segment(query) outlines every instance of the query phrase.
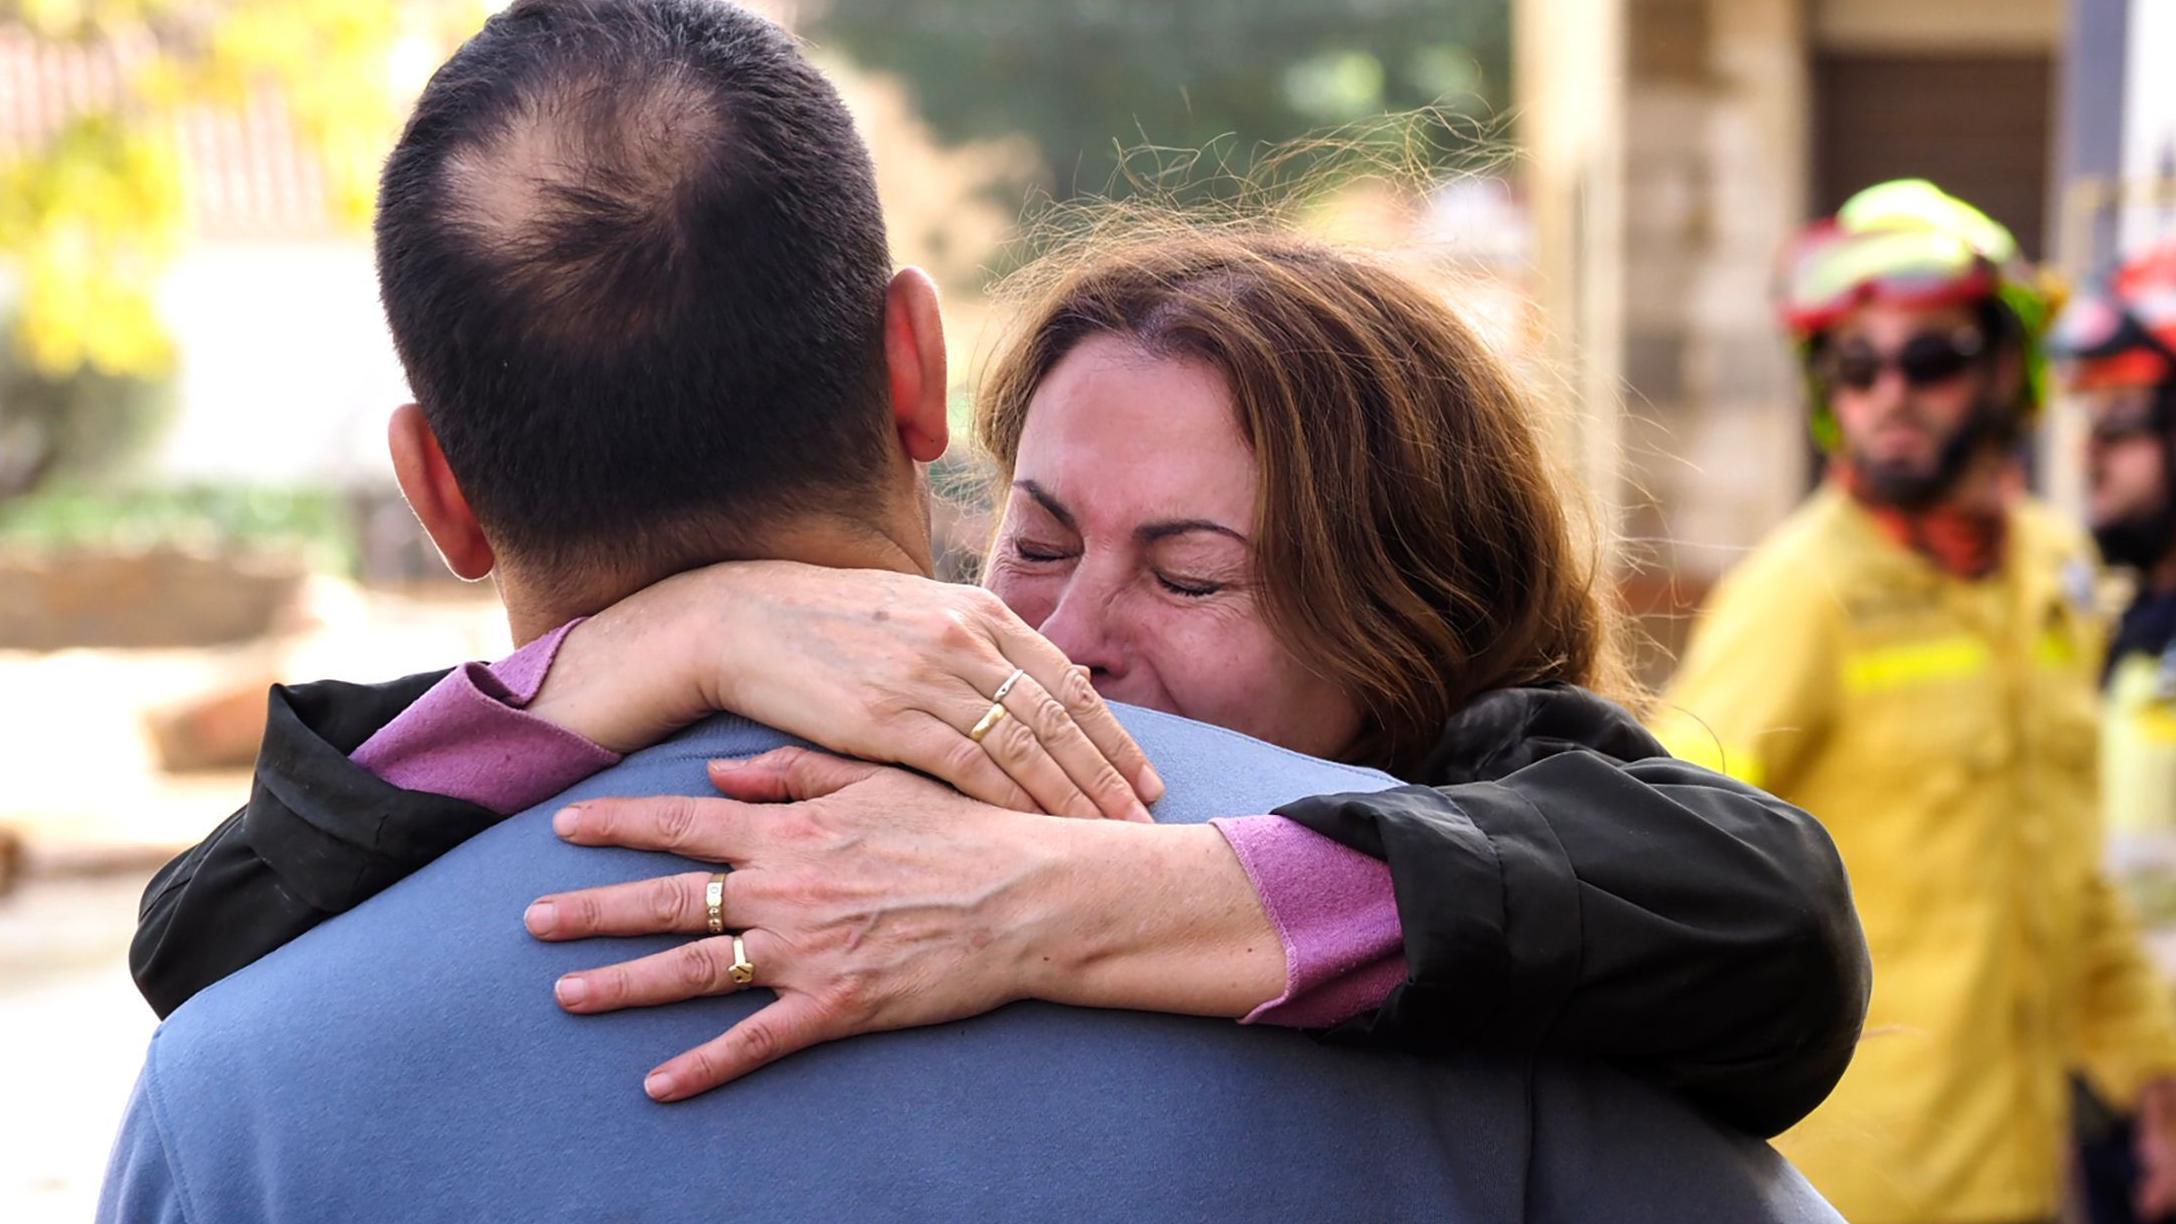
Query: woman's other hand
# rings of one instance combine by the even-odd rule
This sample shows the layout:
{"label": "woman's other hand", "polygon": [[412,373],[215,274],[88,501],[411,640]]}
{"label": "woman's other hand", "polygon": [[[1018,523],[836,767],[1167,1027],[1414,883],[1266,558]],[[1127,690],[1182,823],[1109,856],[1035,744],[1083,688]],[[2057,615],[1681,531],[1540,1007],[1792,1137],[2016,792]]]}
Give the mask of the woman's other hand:
{"label": "woman's other hand", "polygon": [[[588,800],[555,816],[554,828],[570,842],[664,851],[737,867],[725,877],[720,911],[727,932],[740,932],[755,986],[775,991],[778,998],[718,1037],[655,1068],[644,1088],[662,1102],[693,1096],[808,1046],[861,1033],[938,1023],[977,1015],[1021,998],[1227,1016],[1242,1015],[1283,989],[1283,951],[1235,857],[1215,829],[1047,820],[984,804],[914,774],[789,747],[742,763],[714,762],[713,779],[732,799],[667,797]],[[710,872],[689,873],[539,898],[524,918],[531,933],[547,941],[671,932],[705,935]],[[562,977],[554,992],[567,1011],[591,1014],[736,991],[730,935],[698,938],[673,950]]]}
{"label": "woman's other hand", "polygon": [[[1164,784],[1080,669],[985,590],[903,574],[765,561],[730,563],[673,577],[625,600],[573,630],[530,710],[614,748],[630,738],[643,745],[708,710],[727,710],[856,758],[901,764],[936,777],[969,796],[1015,810],[1145,821]],[[979,742],[969,734],[991,710],[994,696],[1018,672],[1002,703],[1006,714]],[[669,696],[625,695],[670,682]],[[657,672],[664,678],[646,683],[630,669]]]}

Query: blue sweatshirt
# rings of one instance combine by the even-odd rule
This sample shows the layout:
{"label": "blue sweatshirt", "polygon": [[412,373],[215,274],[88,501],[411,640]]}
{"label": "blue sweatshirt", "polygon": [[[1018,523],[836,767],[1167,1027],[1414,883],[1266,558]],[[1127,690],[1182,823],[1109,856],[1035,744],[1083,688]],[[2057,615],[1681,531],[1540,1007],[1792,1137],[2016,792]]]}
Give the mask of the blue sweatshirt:
{"label": "blue sweatshirt", "polygon": [[[572,799],[607,794],[710,794],[704,761],[772,749],[786,737],[735,718],[716,718],[476,837],[389,891],[194,998],[156,1033],[113,1155],[99,1218],[125,1221],[513,1220],[1424,1219],[1454,1221],[1834,1221],[1839,1217],[1766,1145],[1723,1132],[1671,1098],[1603,1068],[1480,1054],[1438,1061],[1325,1045],[1304,1034],[1218,1020],[1020,1004],[965,1022],[833,1042],[682,1105],[655,1105],[639,1087],[651,1065],[709,1038],[770,999],[763,991],[609,1016],[573,1017],[555,1006],[550,987],[559,974],[673,946],[679,936],[546,945],[523,931],[521,911],[539,894],[688,870],[670,856],[569,847],[550,833],[549,814]],[[1393,780],[1166,716],[1124,708],[1120,716],[1158,765],[1170,790],[1155,814],[1167,823],[1264,810],[1309,794],[1382,789]]]}

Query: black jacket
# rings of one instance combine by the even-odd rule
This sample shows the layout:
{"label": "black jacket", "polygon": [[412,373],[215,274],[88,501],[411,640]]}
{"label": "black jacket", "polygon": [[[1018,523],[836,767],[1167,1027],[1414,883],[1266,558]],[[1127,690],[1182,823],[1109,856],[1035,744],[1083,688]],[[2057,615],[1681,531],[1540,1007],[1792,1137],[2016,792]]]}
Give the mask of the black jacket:
{"label": "black jacket", "polygon": [[[1582,690],[1559,686],[1499,691],[1472,704],[1451,723],[1423,775],[1437,786],[1301,800],[1279,813],[1390,864],[1410,973],[1377,1010],[1331,1031],[1329,1039],[1428,1050],[1487,1046],[1605,1058],[1678,1091],[1729,1124],[1763,1137],[1779,1132],[1820,1103],[1847,1067],[1867,1008],[1871,971],[1840,858],[1812,817],[1761,791],[1668,757],[1625,711]],[[268,726],[249,803],[150,882],[130,960],[139,988],[162,1017],[205,987],[412,873],[498,818],[462,801],[390,786],[348,760],[348,754],[431,686],[442,671],[368,687],[329,682],[271,689]]]}
{"label": "black jacket", "polygon": [[1376,1010],[1332,1031],[1331,1038],[1427,1049],[1459,1044],[1538,1050],[1606,1059],[1681,1093],[1720,1119],[1762,1138],[1782,1132],[1826,1098],[1850,1063],[1867,1010],[1873,972],[1841,859],[1827,833],[1810,815],[1761,790],[1672,757],[1624,710],[1581,689],[1554,686],[1492,692],[1455,716],[1422,772],[1436,786],[1302,800],[1278,813],[1389,863],[1403,932],[1409,975]]}

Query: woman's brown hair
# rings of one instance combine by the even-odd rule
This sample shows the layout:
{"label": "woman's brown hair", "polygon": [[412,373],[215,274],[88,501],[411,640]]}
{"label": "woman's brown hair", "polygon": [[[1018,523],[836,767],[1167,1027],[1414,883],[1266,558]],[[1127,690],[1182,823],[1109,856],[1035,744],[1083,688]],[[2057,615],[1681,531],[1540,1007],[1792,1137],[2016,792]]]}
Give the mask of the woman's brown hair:
{"label": "woman's brown hair", "polygon": [[1537,417],[1511,371],[1438,295],[1385,263],[1284,233],[1171,228],[1048,256],[1014,335],[994,358],[977,404],[976,435],[1008,482],[1034,392],[1062,358],[1091,335],[1123,336],[1151,355],[1200,361],[1222,373],[1260,470],[1253,557],[1268,621],[1293,655],[1348,691],[1364,713],[1363,731],[1348,758],[1399,772],[1419,765],[1451,716],[1480,694],[1504,687],[1555,681],[1624,690],[1611,639],[1612,611],[1574,540],[1570,515],[1543,449]]}

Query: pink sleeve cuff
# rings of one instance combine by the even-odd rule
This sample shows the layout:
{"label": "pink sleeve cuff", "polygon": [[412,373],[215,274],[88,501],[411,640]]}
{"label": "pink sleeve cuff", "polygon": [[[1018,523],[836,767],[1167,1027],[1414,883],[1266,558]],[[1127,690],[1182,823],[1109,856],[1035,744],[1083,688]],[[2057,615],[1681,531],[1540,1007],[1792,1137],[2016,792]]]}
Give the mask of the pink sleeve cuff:
{"label": "pink sleeve cuff", "polygon": [[1225,837],[1253,883],[1285,949],[1287,969],[1286,993],[1256,1008],[1241,1022],[1312,1028],[1332,1026],[1376,1008],[1407,975],[1402,932],[1387,864],[1274,815],[1212,820]]}
{"label": "pink sleeve cuff", "polygon": [[522,810],[554,795],[591,774],[618,763],[621,757],[577,734],[523,711],[541,688],[560,644],[579,619],[535,640],[494,665],[469,662],[456,669],[352,753],[351,759],[392,785],[462,799],[505,815]]}

